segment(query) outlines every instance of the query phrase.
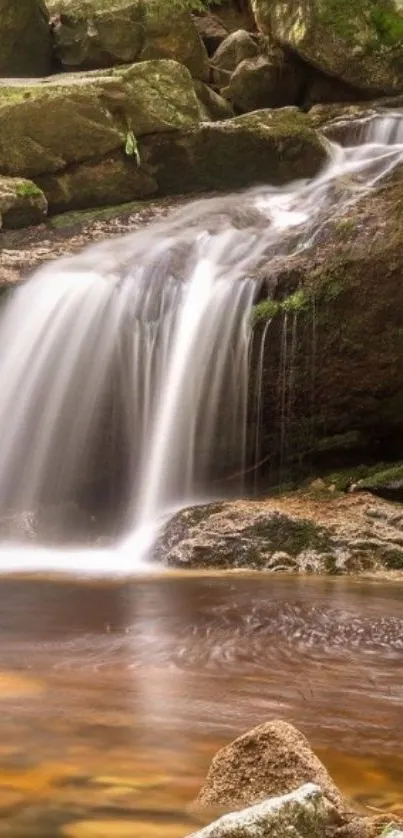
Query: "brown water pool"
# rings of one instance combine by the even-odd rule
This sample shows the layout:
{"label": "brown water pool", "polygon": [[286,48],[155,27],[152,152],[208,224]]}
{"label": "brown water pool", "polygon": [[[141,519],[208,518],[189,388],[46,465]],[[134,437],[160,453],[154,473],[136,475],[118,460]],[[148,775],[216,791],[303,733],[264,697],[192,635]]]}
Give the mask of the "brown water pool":
{"label": "brown water pool", "polygon": [[343,791],[369,814],[382,810],[403,814],[403,585],[344,579],[310,579],[238,574],[223,576],[167,575],[140,578],[130,582],[87,582],[4,576],[0,581],[0,835],[15,838],[127,838],[181,838],[216,813],[199,814],[189,807],[200,786],[212,756],[220,746],[254,725],[275,717],[291,720],[305,733]]}

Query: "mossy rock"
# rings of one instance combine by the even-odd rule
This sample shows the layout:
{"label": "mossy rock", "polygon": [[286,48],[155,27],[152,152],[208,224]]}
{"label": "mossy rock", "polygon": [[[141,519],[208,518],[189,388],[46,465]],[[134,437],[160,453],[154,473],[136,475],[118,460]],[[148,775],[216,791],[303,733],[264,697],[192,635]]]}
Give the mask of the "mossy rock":
{"label": "mossy rock", "polygon": [[109,67],[119,64],[131,63],[137,60],[172,59],[184,64],[196,78],[207,80],[209,73],[207,52],[191,15],[185,4],[174,0],[112,0],[47,0],[49,10],[52,15],[56,55],[64,69],[70,70]]}
{"label": "mossy rock", "polygon": [[37,77],[47,75],[51,70],[52,47],[48,13],[45,5],[44,0],[0,0],[0,77]]}
{"label": "mossy rock", "polygon": [[169,135],[156,135],[146,138],[140,144],[141,156],[147,169],[156,177],[161,194],[168,194],[209,189],[233,189],[260,183],[280,184],[299,177],[310,177],[317,173],[327,159],[327,151],[320,137],[312,130],[306,117],[296,109],[291,108],[278,111],[267,110],[241,116],[227,121],[201,125],[196,128]]}
{"label": "mossy rock", "polygon": [[47,0],[48,8],[52,16],[55,54],[64,69],[69,70],[109,67],[118,64],[132,63],[137,59],[145,43],[145,25],[146,9],[144,0]]}
{"label": "mossy rock", "polygon": [[293,50],[305,61],[329,75],[335,77],[360,90],[393,93],[403,91],[403,8],[400,0],[303,0],[252,0],[258,24],[263,31],[270,32],[273,38],[285,48]]}
{"label": "mossy rock", "polygon": [[68,74],[57,76],[48,81],[23,83],[3,83],[0,87],[0,169],[4,174],[33,177],[64,170],[67,166],[102,157],[125,147],[129,130],[136,137],[146,133],[171,130],[192,125],[200,120],[200,108],[188,69],[173,61],[151,61],[97,74]]}
{"label": "mossy rock", "polygon": [[156,181],[139,167],[135,158],[129,157],[121,150],[98,161],[89,161],[73,166],[62,172],[46,175],[36,179],[38,184],[43,190],[46,195],[49,205],[49,210],[53,213],[61,213],[67,210],[106,206],[133,201],[134,199],[148,197],[156,193],[158,187]]}
{"label": "mossy rock", "polygon": [[191,14],[185,3],[181,0],[145,0],[146,11],[145,26],[145,43],[141,55],[141,60],[147,60],[159,58],[173,59],[185,65],[189,70],[194,78],[205,81],[209,80],[210,71],[207,51]]}
{"label": "mossy rock", "polygon": [[37,185],[30,181],[22,178],[12,178],[0,176],[0,226],[11,229],[39,224],[45,220],[48,209],[48,204],[45,195]]}

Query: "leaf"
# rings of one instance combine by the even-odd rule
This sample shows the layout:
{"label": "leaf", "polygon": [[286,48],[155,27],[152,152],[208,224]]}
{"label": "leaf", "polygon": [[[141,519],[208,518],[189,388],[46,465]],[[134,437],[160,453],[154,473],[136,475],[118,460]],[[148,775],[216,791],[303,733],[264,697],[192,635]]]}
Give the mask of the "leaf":
{"label": "leaf", "polygon": [[134,156],[136,160],[137,166],[140,167],[141,163],[140,155],[137,140],[132,131],[128,131],[126,136],[125,151],[126,156]]}

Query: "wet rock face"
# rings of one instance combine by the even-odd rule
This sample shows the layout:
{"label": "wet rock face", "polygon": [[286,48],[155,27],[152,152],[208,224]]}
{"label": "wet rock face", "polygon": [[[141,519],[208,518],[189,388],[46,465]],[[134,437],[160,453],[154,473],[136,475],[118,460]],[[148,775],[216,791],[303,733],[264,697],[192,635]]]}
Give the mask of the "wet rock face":
{"label": "wet rock face", "polygon": [[0,77],[37,77],[47,75],[51,70],[51,64],[52,46],[48,12],[43,0],[0,0]]}
{"label": "wet rock face", "polygon": [[199,832],[195,833],[192,838],[270,838],[281,838],[288,833],[296,838],[323,838],[327,831],[337,823],[337,814],[318,786],[310,783],[303,786],[291,793],[280,797],[270,798],[255,806],[224,816]]}
{"label": "wet rock face", "polygon": [[345,807],[342,797],[325,768],[314,753],[305,737],[290,724],[282,721],[274,721],[259,725],[219,751],[214,758],[197,801],[201,805],[239,806],[253,803],[275,795],[287,794],[305,783],[316,783],[335,807],[341,810]]}
{"label": "wet rock face", "polygon": [[277,43],[296,52],[302,59],[325,73],[364,91],[369,90],[388,93],[395,93],[403,90],[403,10],[399,0],[320,0],[254,0],[253,4],[258,25],[261,30],[271,35]]}
{"label": "wet rock face", "polygon": [[191,508],[180,512],[168,522],[155,546],[155,559],[172,567],[212,569],[246,568],[276,572],[294,572],[339,574],[383,569],[392,570],[403,570],[403,549],[401,545],[402,514],[399,507],[364,496],[351,496],[339,498],[326,497],[319,501],[303,495],[290,495],[278,500],[226,502]]}

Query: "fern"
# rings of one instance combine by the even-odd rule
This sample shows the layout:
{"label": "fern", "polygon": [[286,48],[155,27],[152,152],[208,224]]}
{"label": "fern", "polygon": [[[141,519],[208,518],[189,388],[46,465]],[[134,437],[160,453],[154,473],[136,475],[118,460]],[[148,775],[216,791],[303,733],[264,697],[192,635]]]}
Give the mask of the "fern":
{"label": "fern", "polygon": [[137,166],[140,167],[141,165],[140,153],[139,150],[137,140],[133,132],[134,131],[129,130],[126,135],[125,150],[125,154],[128,156],[134,156],[136,160]]}

